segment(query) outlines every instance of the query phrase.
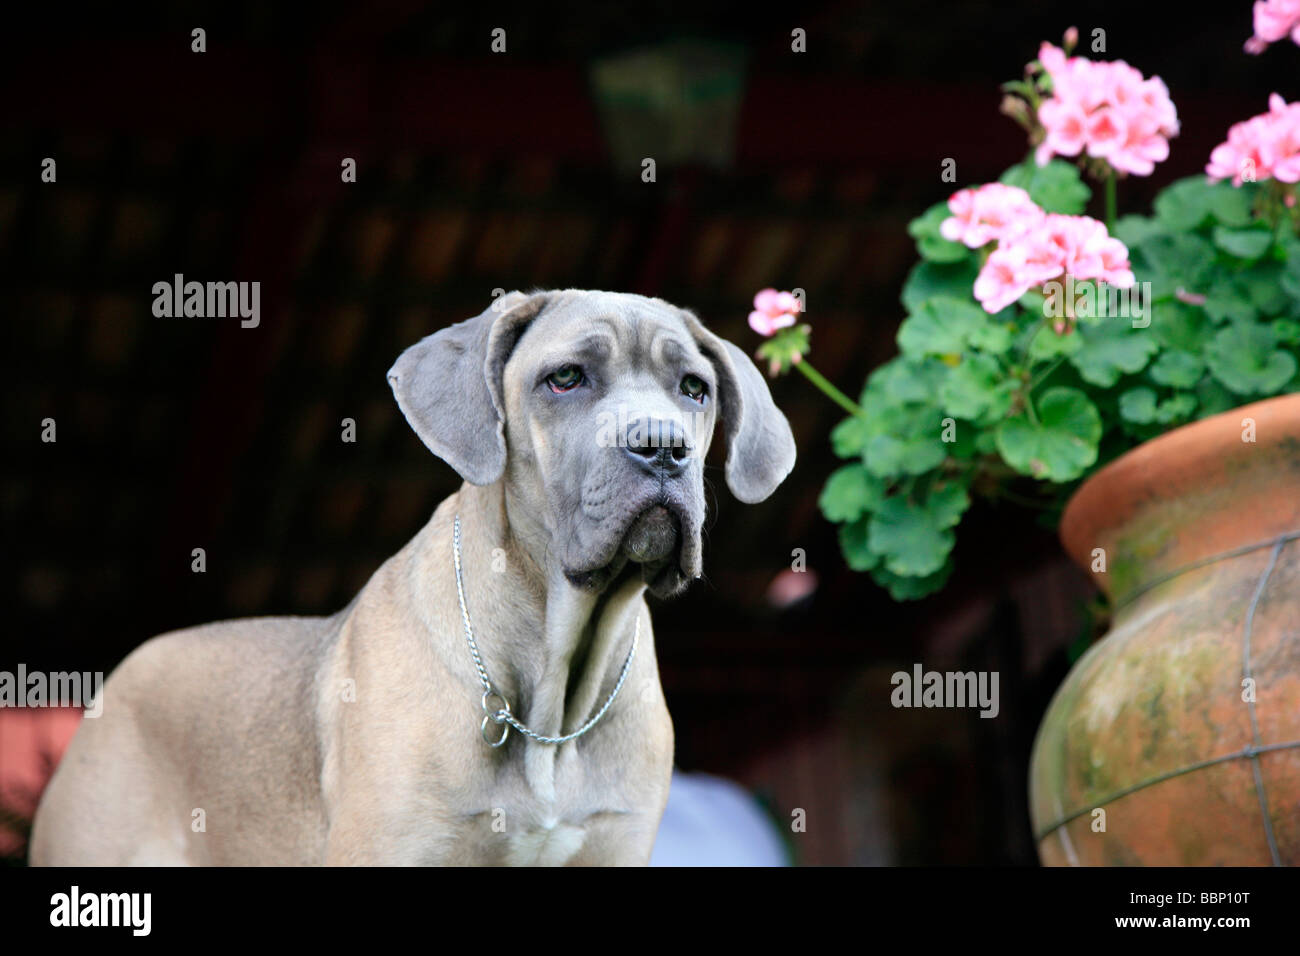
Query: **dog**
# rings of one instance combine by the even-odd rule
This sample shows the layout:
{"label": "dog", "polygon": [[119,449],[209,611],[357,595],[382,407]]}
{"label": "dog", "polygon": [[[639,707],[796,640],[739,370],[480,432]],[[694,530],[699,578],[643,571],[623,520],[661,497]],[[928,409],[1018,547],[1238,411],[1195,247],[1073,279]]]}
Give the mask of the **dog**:
{"label": "dog", "polygon": [[649,859],[668,794],[675,739],[658,674],[646,594],[670,598],[702,574],[703,465],[716,429],[726,434],[725,482],[742,503],[766,499],[795,466],[795,441],[760,372],[742,350],[707,330],[694,314],[661,300],[629,294],[567,290],[506,294],[478,316],[432,334],[404,351],[387,375],[399,408],[422,442],[465,480],[405,547],[382,565],[347,607],[332,617],[272,617],[215,623],[161,635],[136,648],[106,681],[102,717],[83,721],[44,794],[34,822],[30,859],[35,865],[645,865]]}

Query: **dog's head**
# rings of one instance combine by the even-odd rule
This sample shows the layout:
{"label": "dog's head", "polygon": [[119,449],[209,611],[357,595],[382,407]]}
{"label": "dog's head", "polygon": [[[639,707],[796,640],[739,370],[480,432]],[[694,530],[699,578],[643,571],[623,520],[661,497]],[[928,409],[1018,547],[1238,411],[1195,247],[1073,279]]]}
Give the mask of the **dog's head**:
{"label": "dog's head", "polygon": [[775,405],[763,377],[742,350],[709,332],[692,313],[659,300],[630,294],[567,290],[501,296],[482,314],[426,337],[403,353],[388,374],[398,405],[421,440],[472,485],[504,481],[511,510],[536,520],[548,537],[547,552],[573,585],[600,591],[630,563],[636,565],[653,594],[669,596],[701,573],[701,529],[705,512],[703,461],[717,426],[724,430],[728,446],[726,482],[738,499],[751,504],[767,498],[793,467],[796,449],[788,422]]}

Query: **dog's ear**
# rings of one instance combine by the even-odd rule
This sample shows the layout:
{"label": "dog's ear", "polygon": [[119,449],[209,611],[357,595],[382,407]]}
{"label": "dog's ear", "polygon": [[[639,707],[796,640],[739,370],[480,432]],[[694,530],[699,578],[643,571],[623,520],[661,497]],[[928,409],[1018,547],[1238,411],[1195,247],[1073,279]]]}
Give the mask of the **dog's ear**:
{"label": "dog's ear", "polygon": [[539,313],[546,303],[547,294],[512,292],[498,298],[482,314],[429,335],[404,351],[386,375],[403,415],[424,444],[473,485],[488,485],[500,479],[507,459],[504,432],[505,410],[501,392],[502,373],[510,354],[527,324]]}
{"label": "dog's ear", "polygon": [[711,361],[719,376],[718,408],[728,444],[725,472],[727,483],[736,498],[746,503],[757,503],[767,498],[794,468],[796,448],[789,422],[774,402],[765,379],[753,362],[741,349],[706,329],[694,314],[682,309],[688,325],[701,349]]}

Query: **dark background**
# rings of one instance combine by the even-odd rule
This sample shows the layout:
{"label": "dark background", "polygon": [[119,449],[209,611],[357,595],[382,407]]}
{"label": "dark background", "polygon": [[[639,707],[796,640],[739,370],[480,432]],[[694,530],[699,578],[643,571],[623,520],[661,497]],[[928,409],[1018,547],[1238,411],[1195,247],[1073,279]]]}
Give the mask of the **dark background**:
{"label": "dark background", "polygon": [[[901,282],[916,257],[905,224],[956,187],[939,179],[943,159],[957,160],[957,187],[989,181],[1027,152],[1023,130],[998,113],[999,82],[1017,78],[1044,38],[1057,43],[1066,27],[1106,29],[1107,54],[1167,80],[1183,129],[1153,178],[1121,184],[1121,210],[1145,211],[1155,188],[1200,170],[1231,123],[1263,111],[1269,91],[1296,96],[1300,51],[1283,43],[1257,58],[1240,52],[1252,29],[1248,0],[1207,6],[1002,0],[752,6],[352,4],[272,7],[243,2],[110,5],[100,12],[47,6],[37,21],[10,24],[0,65],[0,312],[4,329],[3,605],[0,668],[107,670],[149,635],[228,616],[334,613],[413,535],[459,479],[423,447],[398,413],[383,374],[406,344],[485,308],[495,288],[583,287],[653,294],[696,310],[713,329],[751,351],[760,343],[744,320],[760,287],[806,289],[815,366],[852,395],[870,370],[894,354]],[[1086,632],[1089,589],[1046,531],[1018,511],[979,505],[962,525],[951,584],[930,600],[901,606],[844,564],[815,500],[834,463],[826,436],[842,415],[798,376],[772,383],[800,444],[799,466],[773,499],[749,508],[730,498],[714,462],[716,501],[706,549],[707,582],[655,612],[659,656],[683,768],[728,775],[754,789],[782,821],[804,808],[808,831],[791,836],[797,860],[808,863],[1034,863],[1024,792],[1028,752],[1039,716],[1068,667],[1067,648]],[[733,148],[723,165],[661,159],[655,184],[618,162],[590,73],[600,58],[685,39],[702,40],[743,57]],[[889,674],[921,661],[927,668],[995,669],[1001,674],[1001,715],[891,709]],[[188,279],[262,282],[261,327],[243,330],[236,319],[154,319],[151,286],[179,271]],[[792,608],[773,605],[767,588],[802,547],[819,587]],[[39,182],[43,157],[57,158],[57,184]],[[340,183],[341,158],[357,159],[358,182]],[[194,26],[206,28],[208,53],[189,52]],[[44,417],[57,419],[57,444],[39,441]],[[806,29],[808,53],[790,52],[792,28]],[[357,420],[356,444],[339,441],[342,418]],[[490,53],[492,28],[506,29],[507,53]],[[207,573],[190,572],[192,548],[206,548]]]}

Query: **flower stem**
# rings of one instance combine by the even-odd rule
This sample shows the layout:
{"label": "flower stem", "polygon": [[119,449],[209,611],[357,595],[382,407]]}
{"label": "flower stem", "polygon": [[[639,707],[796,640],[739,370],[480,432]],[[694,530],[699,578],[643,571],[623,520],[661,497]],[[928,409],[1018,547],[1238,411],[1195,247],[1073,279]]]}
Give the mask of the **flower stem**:
{"label": "flower stem", "polygon": [[1058,356],[1046,369],[1041,371],[1031,379],[1027,387],[1030,393],[1048,377],[1066,360],[1066,356]]}
{"label": "flower stem", "polygon": [[1112,169],[1105,181],[1105,211],[1107,231],[1113,235],[1117,214],[1117,175]]}
{"label": "flower stem", "polygon": [[812,367],[805,359],[793,364],[808,379],[833,401],[846,411],[859,417],[866,418],[866,414],[861,407],[846,396],[829,381]]}
{"label": "flower stem", "polygon": [[1032,389],[1024,391],[1025,410],[1029,419],[1034,425],[1039,425],[1039,420],[1033,402]]}

